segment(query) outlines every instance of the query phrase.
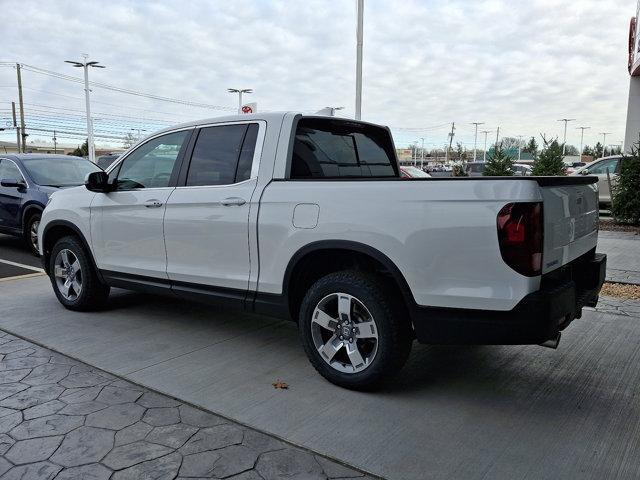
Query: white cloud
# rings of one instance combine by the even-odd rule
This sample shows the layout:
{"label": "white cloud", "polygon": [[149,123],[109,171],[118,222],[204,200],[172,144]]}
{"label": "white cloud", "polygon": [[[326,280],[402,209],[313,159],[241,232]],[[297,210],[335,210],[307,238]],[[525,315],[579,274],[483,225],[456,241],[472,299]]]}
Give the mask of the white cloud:
{"label": "white cloud", "polygon": [[[365,0],[364,89],[363,118],[399,127],[420,127],[457,122],[457,140],[472,142],[472,121],[484,121],[488,130],[500,125],[506,135],[560,134],[562,125],[555,120],[564,116],[579,119],[574,123],[593,127],[586,134],[587,143],[595,143],[600,131],[609,131],[612,144],[623,138],[628,86],[626,51],[628,21],[636,6],[631,0],[489,0],[485,1],[437,0]],[[293,109],[314,110],[330,105],[344,105],[344,115],[353,114],[355,59],[355,0],[298,0],[173,1],[57,1],[1,0],[3,17],[25,19],[4,32],[2,60],[20,62],[70,74],[80,74],[62,62],[86,52],[109,67],[92,73],[92,78],[118,86],[161,95],[233,107],[236,99],[225,91],[228,86],[254,88],[251,99],[267,110]],[[212,112],[108,92],[95,88],[93,99],[118,106],[95,103],[95,111],[134,116],[148,124],[151,117],[171,121],[210,116]],[[83,109],[81,85],[25,72],[25,102]],[[7,108],[7,102],[15,99],[15,71],[0,67],[0,112]],[[426,132],[427,143],[445,143],[447,127]],[[404,144],[424,134],[397,133],[397,143]],[[578,130],[570,129],[569,143],[579,142]],[[124,127],[113,122],[102,127],[115,132]],[[50,92],[78,97],[71,99],[42,92]]]}

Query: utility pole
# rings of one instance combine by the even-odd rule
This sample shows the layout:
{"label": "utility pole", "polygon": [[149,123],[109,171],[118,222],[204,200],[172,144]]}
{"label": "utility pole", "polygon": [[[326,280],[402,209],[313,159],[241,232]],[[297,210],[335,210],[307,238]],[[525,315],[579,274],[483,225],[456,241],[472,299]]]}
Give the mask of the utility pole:
{"label": "utility pole", "polygon": [[21,128],[20,126],[21,141],[22,153],[26,153],[26,139],[27,135],[25,129],[24,115],[23,96],[21,74],[21,67],[19,63],[16,63],[17,75],[18,92],[19,100],[20,116],[20,120]]}
{"label": "utility pole", "polygon": [[101,65],[96,61],[88,61],[89,54],[82,54],[84,60],[82,62],[72,61],[65,61],[65,63],[69,63],[78,68],[83,68],[84,72],[84,80],[85,98],[86,108],[87,130],[87,135],[88,153],[89,159],[92,163],[96,163],[95,154],[95,149],[93,131],[93,126],[90,108],[90,92],[88,74],[89,67],[98,68],[105,68],[105,66]]}
{"label": "utility pole", "polygon": [[484,133],[484,150],[483,161],[486,162],[487,144],[487,135],[492,132],[490,131],[485,130],[480,133]]}
{"label": "utility pole", "polygon": [[592,127],[585,126],[581,126],[576,128],[581,130],[580,150],[579,153],[579,160],[582,161],[583,150],[583,146],[584,130],[589,129]]}
{"label": "utility pole", "polygon": [[57,152],[57,141],[56,132],[54,129],[52,139],[54,143],[54,154],[58,153]]}
{"label": "utility pole", "polygon": [[357,0],[357,29],[356,33],[357,37],[356,60],[356,89],[355,112],[356,121],[361,119],[362,89],[362,68],[363,46],[363,22],[364,0]]}
{"label": "utility pole", "polygon": [[575,121],[575,119],[570,119],[565,118],[557,120],[564,122],[564,126],[563,145],[563,150],[562,152],[563,156],[565,155],[566,139],[567,130],[567,126],[568,122],[573,121]]}
{"label": "utility pole", "polygon": [[226,90],[230,93],[238,93],[238,114],[242,114],[242,97],[243,93],[253,93],[253,89],[241,89],[229,88]]}
{"label": "utility pole", "polygon": [[477,140],[478,130],[478,126],[484,124],[484,122],[471,122],[473,123],[471,124],[475,126],[474,141],[474,148],[473,159],[474,163],[476,161],[477,151]]}
{"label": "utility pole", "polygon": [[610,134],[610,132],[600,132],[600,135],[603,135],[603,143],[602,141],[603,150],[601,158],[604,158],[605,154],[606,146],[606,136]]}
{"label": "utility pole", "polygon": [[421,152],[421,169],[425,170],[424,169],[424,140],[425,140],[422,136],[421,139],[422,143]]}
{"label": "utility pole", "polygon": [[448,163],[449,156],[449,152],[451,149],[453,139],[455,134],[454,135],[455,127],[455,122],[452,122],[451,132],[448,134],[449,138],[449,141],[448,148],[446,148],[445,161],[445,163]]}
{"label": "utility pole", "polygon": [[16,130],[16,145],[18,153],[21,152],[21,145],[20,130],[18,126],[17,126],[15,102],[12,101],[12,112],[13,126]]}
{"label": "utility pole", "polygon": [[499,138],[500,126],[497,127],[496,138],[495,148],[497,151]]}

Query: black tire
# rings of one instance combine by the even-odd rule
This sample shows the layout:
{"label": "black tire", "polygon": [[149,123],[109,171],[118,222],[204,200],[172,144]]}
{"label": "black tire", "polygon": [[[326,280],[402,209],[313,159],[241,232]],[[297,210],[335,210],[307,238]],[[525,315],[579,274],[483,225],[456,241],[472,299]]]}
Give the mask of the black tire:
{"label": "black tire", "polygon": [[[403,367],[411,350],[413,335],[402,299],[388,292],[394,291],[382,279],[370,274],[350,270],[328,274],[313,284],[302,301],[298,323],[302,343],[309,360],[317,371],[327,380],[342,387],[357,390],[373,390],[383,385]],[[344,293],[354,297],[365,306],[372,316],[377,328],[377,350],[369,365],[364,370],[347,373],[339,371],[329,364],[320,354],[314,342],[312,331],[312,318],[315,309],[323,299],[337,293]]]}
{"label": "black tire", "polygon": [[[87,311],[99,309],[105,305],[109,295],[110,287],[100,281],[88,253],[78,238],[74,236],[67,236],[58,240],[53,247],[49,261],[49,275],[53,288],[55,294],[61,304],[70,310],[79,311]],[[76,298],[71,300],[65,297],[60,291],[55,275],[55,262],[61,250],[70,250],[79,262],[82,274],[82,287],[80,293]]]}
{"label": "black tire", "polygon": [[34,228],[34,224],[39,223],[41,219],[41,213],[39,212],[31,215],[27,218],[24,227],[23,237],[26,244],[29,249],[35,256],[39,256],[39,253],[37,239],[37,235],[34,240],[32,236],[32,229]]}

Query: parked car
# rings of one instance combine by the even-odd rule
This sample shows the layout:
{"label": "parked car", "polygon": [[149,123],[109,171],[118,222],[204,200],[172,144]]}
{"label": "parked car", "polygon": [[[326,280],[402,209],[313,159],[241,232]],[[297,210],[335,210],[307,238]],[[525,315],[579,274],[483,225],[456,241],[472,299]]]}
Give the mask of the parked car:
{"label": "parked car", "polygon": [[93,172],[101,170],[87,160],[78,157],[59,155],[29,154],[2,154],[0,158],[0,233],[23,237],[26,243],[34,254],[38,254],[38,238],[37,234],[42,212],[51,194],[61,188],[82,185],[87,174]]}
{"label": "parked car", "polygon": [[514,175],[519,176],[528,176],[532,175],[532,168],[530,165],[524,164],[520,164],[516,163],[515,165],[514,163]]}
{"label": "parked car", "polygon": [[119,158],[121,154],[117,153],[111,153],[97,157],[96,162],[97,165],[104,170],[106,170],[113,162]]}
{"label": "parked car", "polygon": [[560,334],[586,305],[595,306],[605,275],[606,256],[596,254],[598,211],[594,177],[401,178],[389,128],[354,120],[276,112],[211,119],[162,130],[125,154],[108,171],[89,174],[85,188],[68,189],[54,194],[43,215],[39,233],[43,264],[59,302],[70,310],[90,310],[106,302],[111,287],[182,296],[297,321],[302,344],[314,368],[329,381],[348,388],[371,389],[390,377],[406,362],[413,341],[437,344],[543,344],[556,347]]}
{"label": "parked car", "polygon": [[466,171],[468,176],[473,177],[479,176],[483,176],[483,174],[486,164],[485,162],[468,162],[466,165]]}
{"label": "parked car", "polygon": [[400,173],[402,178],[429,178],[432,176],[427,173],[419,168],[414,166],[400,166]]}
{"label": "parked car", "polygon": [[568,175],[571,174],[582,167],[586,165],[586,162],[582,162],[581,161],[577,162],[568,162],[570,163],[565,162],[566,168],[566,172]]}
{"label": "parked car", "polygon": [[586,175],[592,175],[597,176],[598,180],[599,202],[603,207],[609,207],[611,203],[611,194],[607,177],[607,170],[608,170],[612,186],[616,185],[620,172],[622,155],[615,155],[602,158],[589,163],[573,172],[571,176]]}

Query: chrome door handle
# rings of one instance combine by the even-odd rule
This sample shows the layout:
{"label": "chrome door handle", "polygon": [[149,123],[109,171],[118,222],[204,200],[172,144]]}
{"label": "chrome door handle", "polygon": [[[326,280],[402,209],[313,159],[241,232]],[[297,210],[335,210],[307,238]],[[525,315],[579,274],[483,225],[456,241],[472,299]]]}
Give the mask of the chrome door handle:
{"label": "chrome door handle", "polygon": [[150,208],[157,208],[162,206],[163,204],[163,203],[157,200],[149,200],[145,203],[145,207]]}
{"label": "chrome door handle", "polygon": [[223,206],[240,206],[245,204],[246,202],[247,201],[242,198],[238,197],[230,197],[222,200],[221,202]]}

